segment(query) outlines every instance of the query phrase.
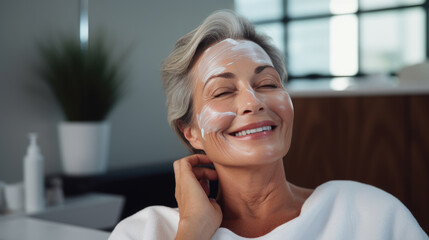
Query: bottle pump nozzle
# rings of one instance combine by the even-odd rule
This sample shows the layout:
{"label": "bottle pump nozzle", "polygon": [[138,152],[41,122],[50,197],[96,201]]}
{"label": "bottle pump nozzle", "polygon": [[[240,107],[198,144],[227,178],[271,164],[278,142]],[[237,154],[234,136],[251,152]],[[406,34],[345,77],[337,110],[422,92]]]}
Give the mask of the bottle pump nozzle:
{"label": "bottle pump nozzle", "polygon": [[35,154],[40,155],[40,151],[38,146],[37,143],[37,133],[29,133],[30,144],[27,149],[27,154]]}

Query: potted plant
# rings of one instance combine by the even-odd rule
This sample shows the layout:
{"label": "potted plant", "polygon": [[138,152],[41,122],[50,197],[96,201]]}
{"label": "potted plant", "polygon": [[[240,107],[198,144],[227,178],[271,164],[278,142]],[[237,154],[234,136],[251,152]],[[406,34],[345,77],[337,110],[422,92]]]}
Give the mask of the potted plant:
{"label": "potted plant", "polygon": [[51,41],[39,44],[39,50],[41,54],[42,64],[39,69],[40,74],[53,92],[65,116],[66,121],[62,122],[58,125],[60,148],[63,170],[68,175],[85,175],[101,173],[105,171],[107,167],[110,131],[110,125],[106,118],[120,99],[123,93],[122,58],[114,61],[102,37],[98,36],[94,41],[89,43],[87,48],[82,47],[77,39],[69,38],[63,38],[56,42]]}

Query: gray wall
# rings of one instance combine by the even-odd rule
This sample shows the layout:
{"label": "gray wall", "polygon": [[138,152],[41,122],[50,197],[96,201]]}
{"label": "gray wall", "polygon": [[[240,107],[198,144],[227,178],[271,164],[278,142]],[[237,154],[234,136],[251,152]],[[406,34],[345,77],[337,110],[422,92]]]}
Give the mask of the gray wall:
{"label": "gray wall", "polygon": [[[132,52],[125,66],[128,73],[128,92],[123,100],[112,113],[109,119],[112,125],[112,129],[109,168],[114,169],[165,161],[172,161],[188,153],[169,127],[166,119],[165,98],[160,81],[160,63],[168,55],[177,39],[197,26],[210,13],[219,9],[233,8],[233,0],[212,1],[208,0],[161,1],[157,0],[145,1],[90,0],[89,12],[90,18],[90,37],[101,28],[115,45],[114,52],[118,53],[132,45]],[[33,131],[39,133],[39,144],[46,161],[45,166],[47,174],[60,172],[61,166],[58,149],[57,124],[64,119],[51,92],[35,74],[34,67],[39,60],[35,45],[35,41],[62,33],[71,34],[78,37],[79,0],[9,0],[0,2],[0,181],[13,182],[22,180],[22,163],[28,143],[27,133]]]}

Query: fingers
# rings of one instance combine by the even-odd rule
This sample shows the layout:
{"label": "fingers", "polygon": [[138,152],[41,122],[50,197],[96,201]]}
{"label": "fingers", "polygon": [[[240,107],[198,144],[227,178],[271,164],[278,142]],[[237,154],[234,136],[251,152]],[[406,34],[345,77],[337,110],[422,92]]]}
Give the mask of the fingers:
{"label": "fingers", "polygon": [[[174,170],[176,185],[176,199],[184,193],[184,191],[194,191],[198,192],[200,191],[204,192],[208,195],[209,189],[208,180],[217,180],[218,176],[215,170],[207,168],[201,167],[196,166],[199,165],[204,165],[212,163],[207,156],[199,154],[195,154],[181,159],[174,162],[173,166]],[[203,183],[199,180],[204,180],[204,183]]]}
{"label": "fingers", "polygon": [[188,157],[182,159],[185,159],[193,166],[200,164],[211,164],[212,162],[206,155],[200,154],[195,154]]}
{"label": "fingers", "polygon": [[201,179],[200,181],[199,179],[200,184],[207,196],[209,196],[210,192],[210,189],[209,180],[205,179]]}
{"label": "fingers", "polygon": [[209,239],[210,237],[220,225],[222,220],[222,212],[220,207],[215,200],[210,200],[208,197],[210,191],[209,184],[209,180],[217,180],[218,176],[215,170],[200,166],[210,164],[212,163],[208,157],[204,155],[194,155],[180,159],[174,162],[174,169],[176,184],[175,196],[179,209],[179,213],[180,219],[176,239],[189,239],[189,233],[194,234],[202,234],[205,236],[193,236],[192,239]]}
{"label": "fingers", "polygon": [[192,169],[195,176],[198,180],[202,179],[213,180],[211,181],[219,179],[218,178],[217,172],[215,170],[201,167],[196,167]]}
{"label": "fingers", "polygon": [[214,170],[208,171],[204,170],[200,170],[192,171],[195,169],[208,169],[206,168],[193,168],[194,166],[202,164],[202,165],[206,164],[210,164],[212,163],[210,159],[205,155],[200,154],[196,154],[181,159],[174,162],[173,166],[175,175],[176,183],[182,176],[190,176],[190,175],[193,171],[198,180],[204,177],[210,180],[215,180],[217,179],[217,175]]}

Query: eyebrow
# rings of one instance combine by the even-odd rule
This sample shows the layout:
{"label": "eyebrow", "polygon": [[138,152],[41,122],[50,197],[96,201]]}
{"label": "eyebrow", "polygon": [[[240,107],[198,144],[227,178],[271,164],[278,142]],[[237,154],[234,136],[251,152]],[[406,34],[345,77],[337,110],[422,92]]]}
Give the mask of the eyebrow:
{"label": "eyebrow", "polygon": [[210,80],[216,78],[220,78],[231,79],[235,77],[235,74],[234,74],[230,72],[226,72],[222,73],[210,76],[206,81],[204,85],[204,88]]}
{"label": "eyebrow", "polygon": [[[226,72],[222,73],[210,76],[206,81],[203,87],[204,88],[211,79],[216,78],[220,78],[231,79],[235,77],[235,74],[234,74],[230,72]],[[264,69],[269,68],[276,69],[273,66],[269,65],[263,65],[255,68],[254,73],[257,74],[261,73]]]}
{"label": "eyebrow", "polygon": [[264,69],[269,68],[271,68],[275,70],[275,68],[273,66],[269,65],[262,65],[264,66],[260,66],[256,68],[255,69],[254,73],[257,74],[261,73]]}

